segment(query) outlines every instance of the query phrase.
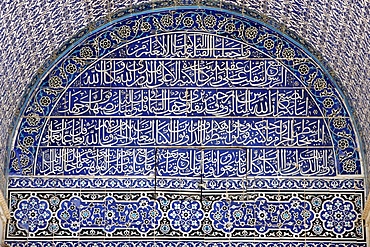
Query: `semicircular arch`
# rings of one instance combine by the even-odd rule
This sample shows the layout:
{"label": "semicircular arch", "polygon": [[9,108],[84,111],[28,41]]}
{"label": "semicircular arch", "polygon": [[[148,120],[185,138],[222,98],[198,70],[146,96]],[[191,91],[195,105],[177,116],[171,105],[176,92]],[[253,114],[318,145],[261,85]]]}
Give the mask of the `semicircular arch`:
{"label": "semicircular arch", "polygon": [[[9,192],[13,202],[11,206],[12,218],[6,237],[15,242],[26,237],[36,242],[48,238],[63,240],[80,236],[85,242],[92,238],[110,237],[115,241],[143,241],[149,245],[156,241],[190,242],[194,245],[220,237],[222,245],[232,241],[239,244],[254,240],[270,243],[297,238],[297,243],[309,242],[314,243],[318,238],[339,243],[363,238],[362,224],[359,220],[364,192],[364,179],[358,138],[351,115],[343,97],[332,78],[307,50],[271,27],[251,17],[213,8],[188,7],[183,9],[161,9],[124,16],[83,37],[60,57],[39,80],[27,102],[19,122],[9,166]],[[43,192],[28,192],[35,189]]]}

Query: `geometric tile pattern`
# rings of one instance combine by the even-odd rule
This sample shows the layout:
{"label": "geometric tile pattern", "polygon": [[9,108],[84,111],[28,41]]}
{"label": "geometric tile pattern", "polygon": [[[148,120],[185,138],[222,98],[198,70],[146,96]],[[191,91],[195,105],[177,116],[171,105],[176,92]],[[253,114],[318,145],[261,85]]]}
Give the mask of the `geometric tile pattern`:
{"label": "geometric tile pattern", "polygon": [[189,237],[200,238],[207,240],[215,237],[222,238],[241,238],[247,240],[256,240],[268,237],[269,241],[292,237],[313,240],[323,236],[332,238],[332,240],[357,239],[362,237],[362,224],[357,220],[361,212],[361,194],[340,193],[336,195],[284,192],[279,194],[258,192],[241,194],[235,193],[225,194],[215,193],[209,194],[198,191],[193,194],[165,193],[156,194],[152,193],[104,192],[82,193],[71,192],[45,193],[35,196],[30,193],[12,193],[12,211],[15,217],[9,228],[8,236],[26,236],[30,239],[43,239],[48,238],[64,240],[78,236],[82,239],[88,239],[102,237],[116,239],[146,237],[154,237],[158,240],[172,238],[185,240]]}
{"label": "geometric tile pattern", "polygon": [[[328,241],[319,245],[329,246],[333,243],[346,246],[345,242],[358,240],[358,246],[364,246],[364,234],[361,213],[364,191],[363,167],[358,136],[349,110],[333,80],[304,49],[285,36],[247,16],[259,17],[252,11],[246,16],[208,8],[189,8],[158,11],[128,16],[86,36],[75,46],[69,50],[40,78],[22,113],[9,164],[9,188],[11,219],[7,234],[10,246],[26,240],[36,245],[47,246],[45,238],[73,246],[94,239],[108,246],[119,246],[113,239],[127,240],[127,244],[150,246],[154,243],[180,246],[191,237],[190,245],[207,247],[214,238],[222,239],[216,246],[239,246],[251,241],[267,241],[286,246],[304,243],[315,247],[317,239]],[[128,15],[124,11],[112,18]],[[114,192],[106,192],[107,188],[114,188]],[[82,193],[81,188],[90,188]],[[77,236],[81,241],[73,242]]]}

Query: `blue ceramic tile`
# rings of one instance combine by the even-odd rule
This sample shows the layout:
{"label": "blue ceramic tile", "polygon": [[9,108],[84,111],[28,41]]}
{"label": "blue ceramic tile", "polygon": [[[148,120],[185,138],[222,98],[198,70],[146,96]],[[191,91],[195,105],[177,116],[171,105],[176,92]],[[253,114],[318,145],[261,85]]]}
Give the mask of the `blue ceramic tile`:
{"label": "blue ceramic tile", "polygon": [[[262,17],[253,12],[243,15],[219,9],[191,7],[187,8],[156,9],[138,14],[116,13],[116,20],[92,32],[85,31],[58,51],[61,56],[45,74],[37,78],[31,95],[26,101],[16,132],[9,164],[9,187],[11,218],[8,225],[7,239],[10,246],[77,246],[76,237],[82,246],[301,246],[365,246],[363,223],[360,219],[364,197],[364,172],[358,134],[344,99],[335,82],[308,51],[290,39],[275,28],[277,23],[261,24]],[[303,3],[296,3],[297,7],[272,6],[269,11],[296,12]],[[316,9],[321,16],[325,9]],[[94,4],[98,16],[100,7]],[[226,0],[225,6],[233,7]]]}

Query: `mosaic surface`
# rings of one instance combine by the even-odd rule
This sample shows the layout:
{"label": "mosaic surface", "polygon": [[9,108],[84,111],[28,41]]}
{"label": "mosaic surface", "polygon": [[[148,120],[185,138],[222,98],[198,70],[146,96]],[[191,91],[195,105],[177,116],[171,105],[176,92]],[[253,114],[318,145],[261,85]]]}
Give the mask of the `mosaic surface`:
{"label": "mosaic surface", "polygon": [[82,32],[80,42],[64,54],[39,81],[22,114],[9,163],[9,191],[11,218],[7,232],[8,244],[24,246],[25,241],[36,246],[46,246],[54,241],[70,246],[98,244],[110,246],[135,245],[185,246],[186,241],[191,246],[245,246],[261,244],[327,246],[353,246],[349,241],[365,247],[363,224],[361,214],[364,198],[364,176],[358,138],[348,109],[331,78],[307,52],[289,39],[252,18],[210,8],[186,8],[182,9],[157,10],[122,18],[87,36]]}
{"label": "mosaic surface", "polygon": [[[104,0],[57,0],[51,1],[41,0],[21,1],[5,0],[0,2],[0,27],[0,38],[2,45],[0,52],[3,62],[0,66],[0,76],[2,83],[0,89],[0,141],[0,164],[6,164],[9,146],[7,140],[12,137],[11,133],[15,125],[15,119],[21,111],[17,109],[23,105],[22,94],[29,92],[34,83],[32,79],[33,75],[42,72],[56,57],[54,51],[62,47],[73,35],[86,28],[90,30],[95,28],[91,23],[101,24],[111,20],[112,14],[125,8],[134,8],[140,4],[154,4],[149,8],[154,8],[161,5],[157,1],[145,0],[118,0],[114,1]],[[225,0],[221,2],[204,0],[198,1],[166,1],[169,6],[196,5],[215,5],[219,7],[229,3],[235,3],[238,10],[244,12],[248,9],[255,10],[262,14],[264,19],[272,18],[285,25],[274,25],[280,30],[291,30],[298,34],[311,44],[313,48],[322,52],[321,56],[335,72],[341,80],[341,87],[353,107],[352,109],[358,121],[364,143],[369,147],[370,136],[365,134],[370,131],[367,117],[370,113],[368,103],[370,70],[363,69],[370,66],[370,58],[368,51],[370,45],[368,35],[370,29],[369,16],[370,2],[363,0],[354,1],[350,0],[337,1],[325,0],[268,0],[264,1],[252,0]],[[4,190],[5,180],[1,175],[0,189]]]}

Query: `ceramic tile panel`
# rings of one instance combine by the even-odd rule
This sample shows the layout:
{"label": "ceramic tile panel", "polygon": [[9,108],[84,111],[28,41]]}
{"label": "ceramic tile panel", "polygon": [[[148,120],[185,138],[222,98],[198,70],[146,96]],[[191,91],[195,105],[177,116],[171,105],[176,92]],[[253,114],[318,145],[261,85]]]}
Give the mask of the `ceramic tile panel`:
{"label": "ceramic tile panel", "polygon": [[[91,6],[87,20],[109,15],[109,20],[101,19],[98,24],[82,31],[53,55],[56,60],[44,66],[45,72],[34,79],[34,86],[24,104],[13,139],[8,165],[8,191],[11,214],[6,236],[9,246],[271,246],[365,246],[364,225],[361,218],[366,186],[365,180],[366,172],[359,133],[355,127],[353,114],[337,86],[337,82],[311,54],[321,56],[306,43],[305,47],[290,37],[300,38],[272,20],[234,4],[206,2],[204,7],[173,8],[181,3],[158,2],[148,5],[138,5],[129,1],[131,9],[115,12],[108,11],[111,4],[107,1]],[[281,3],[272,6],[272,1],[260,7],[285,14],[297,12],[304,1],[287,7]],[[73,2],[48,4],[50,8],[72,9]],[[323,6],[307,13],[325,13],[325,2]],[[285,24],[296,25],[287,18]],[[27,6],[34,12],[38,6]]]}
{"label": "ceramic tile panel", "polygon": [[[49,64],[48,59],[54,60],[54,51],[69,39],[73,34],[99,19],[116,12],[123,8],[133,7],[141,3],[148,3],[143,1],[116,1],[112,2],[104,1],[91,3],[87,1],[1,1],[1,40],[4,48],[0,51],[2,57],[8,66],[2,66],[0,72],[2,83],[1,90],[7,100],[2,100],[1,123],[2,133],[1,142],[4,148],[10,148],[6,144],[19,112],[17,108],[22,106],[22,95],[28,92],[33,83],[31,78],[45,64]],[[340,86],[346,95],[356,116],[361,133],[367,133],[368,129],[367,118],[368,109],[367,105],[368,97],[364,92],[368,92],[369,70],[364,70],[370,62],[368,51],[369,44],[366,35],[369,29],[368,16],[369,2],[365,1],[301,1],[267,1],[262,3],[258,1],[240,1],[236,1],[239,10],[246,8],[255,10],[282,23],[287,23],[290,29],[300,35],[314,47],[322,53],[322,59],[334,70],[341,82]],[[207,1],[182,3],[179,1],[172,4],[176,6],[185,4],[205,4]],[[367,148],[369,140],[366,134],[361,135]],[[322,37],[314,38],[316,33],[326,33]],[[327,43],[335,43],[329,48],[321,46]],[[305,21],[295,21],[298,17],[303,17]],[[5,161],[7,154],[1,157]]]}

